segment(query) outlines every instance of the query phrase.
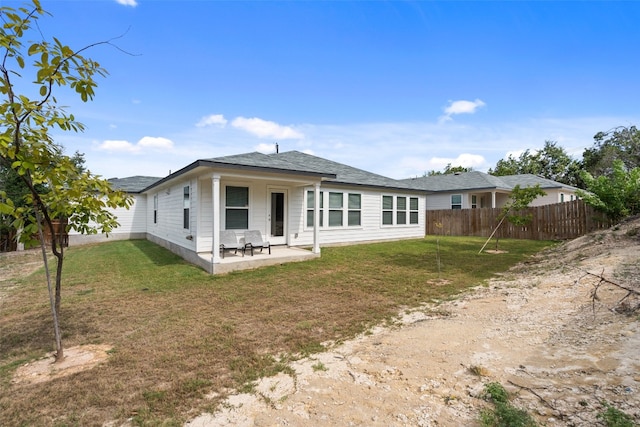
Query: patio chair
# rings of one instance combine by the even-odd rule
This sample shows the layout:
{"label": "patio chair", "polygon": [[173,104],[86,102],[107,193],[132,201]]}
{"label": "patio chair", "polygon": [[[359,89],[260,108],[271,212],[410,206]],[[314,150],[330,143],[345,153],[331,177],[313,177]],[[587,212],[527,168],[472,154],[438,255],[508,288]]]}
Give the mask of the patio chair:
{"label": "patio chair", "polygon": [[239,242],[235,232],[231,230],[220,230],[220,250],[223,259],[225,251],[233,250],[236,255],[239,249],[244,257],[245,244]]}
{"label": "patio chair", "polygon": [[263,240],[260,230],[249,230],[244,232],[245,250],[248,248],[251,252],[252,257],[254,253],[254,249],[260,248],[261,253],[264,248],[268,248],[269,255],[271,253],[270,242]]}

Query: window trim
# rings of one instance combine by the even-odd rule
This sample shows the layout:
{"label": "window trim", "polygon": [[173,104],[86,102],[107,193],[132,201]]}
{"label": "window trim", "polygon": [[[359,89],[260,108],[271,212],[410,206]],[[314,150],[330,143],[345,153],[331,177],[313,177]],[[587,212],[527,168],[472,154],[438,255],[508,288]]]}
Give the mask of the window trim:
{"label": "window trim", "polygon": [[191,196],[191,185],[183,186],[183,229],[189,231],[191,223],[190,218]]}
{"label": "window trim", "polygon": [[[347,227],[362,227],[362,193],[346,193],[347,201]],[[358,207],[351,207],[351,196],[357,196],[358,200]],[[351,224],[352,214],[356,213],[358,214],[358,220],[357,224]]]}
{"label": "window trim", "polygon": [[159,204],[158,197],[159,199],[157,192],[155,195],[154,193],[153,204],[153,223],[156,224],[158,223],[158,208]]}
{"label": "window trim", "polygon": [[[228,184],[224,186],[224,203],[223,207],[224,219],[224,230],[247,230],[251,228],[251,217],[250,213],[251,205],[251,187],[248,185],[232,184]],[[246,189],[247,195],[246,205],[242,206],[233,206],[227,205],[228,191],[229,188],[241,188]],[[230,228],[227,219],[227,213],[232,210],[235,211],[246,211],[246,224],[247,228]]]}
{"label": "window trim", "polygon": [[[395,227],[410,227],[419,226],[420,222],[420,198],[406,194],[381,194],[381,210],[380,225],[382,228]],[[388,203],[385,207],[385,201],[391,199],[391,208]],[[404,200],[404,203],[398,203],[399,200]],[[390,219],[392,222],[386,222]]]}
{"label": "window trim", "polygon": [[[420,221],[420,199],[417,197],[409,197],[409,224],[407,225],[419,225]],[[411,201],[414,200],[416,205],[415,209],[412,208],[412,204]],[[414,218],[415,216],[415,220],[414,222]]]}
{"label": "window trim", "polygon": [[[463,199],[462,194],[451,194],[450,197],[450,203],[451,209],[459,210],[463,208]],[[453,198],[456,197],[456,196],[460,198],[460,202],[455,204]],[[459,206],[460,207],[455,207],[455,206]]]}
{"label": "window trim", "polygon": [[[362,205],[363,193],[347,192],[336,189],[324,189],[320,191],[320,205],[318,209],[320,219],[318,227],[325,230],[332,229],[344,229],[362,227]],[[313,217],[315,210],[315,189],[306,188],[305,191],[305,211],[304,228],[309,230],[314,228],[314,222],[309,223],[309,219]],[[349,196],[355,196],[359,196],[359,208],[349,208]],[[349,214],[355,212],[359,212],[359,219],[358,224],[350,225],[350,219]],[[341,194],[341,203],[339,207],[336,203],[332,206],[331,201],[331,195]],[[339,212],[340,224],[332,225],[331,221],[336,219]],[[334,195],[334,202],[338,199]]]}

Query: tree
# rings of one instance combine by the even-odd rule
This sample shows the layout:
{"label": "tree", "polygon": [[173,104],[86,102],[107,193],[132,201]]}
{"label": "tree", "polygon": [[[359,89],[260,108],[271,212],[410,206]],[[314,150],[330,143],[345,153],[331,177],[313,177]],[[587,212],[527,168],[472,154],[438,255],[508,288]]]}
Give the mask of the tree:
{"label": "tree", "polygon": [[630,170],[640,166],[640,131],[635,126],[625,127],[620,126],[605,132],[598,132],[594,137],[595,142],[592,148],[586,149],[583,153],[583,168],[593,176],[597,177],[603,175],[607,175],[613,172],[613,165],[616,160],[621,160],[626,168]]}
{"label": "tree", "polygon": [[587,171],[583,172],[583,178],[586,184],[587,191],[579,191],[578,194],[583,200],[608,216],[614,220],[618,220],[630,215],[640,214],[640,166],[630,170],[629,171],[622,160],[613,160],[611,171],[608,174],[595,177]]}
{"label": "tree", "polygon": [[495,169],[489,170],[489,174],[500,176],[522,174],[534,174],[549,179],[569,185],[578,186],[582,184],[580,177],[580,163],[569,156],[565,149],[557,145],[557,142],[551,141],[545,141],[544,147],[538,151],[532,152],[526,149],[517,159],[511,155],[506,159],[502,159],[497,162]]}
{"label": "tree", "polygon": [[[499,216],[499,222],[479,252],[480,254],[494,235],[504,222],[506,220],[516,226],[523,226],[531,222],[532,218],[532,214],[523,214],[521,211],[526,208],[538,197],[547,195],[541,188],[539,184],[534,185],[536,186],[523,188],[518,185],[515,186],[510,194],[510,201],[504,205]],[[496,238],[496,251],[498,248],[498,238]]]}
{"label": "tree", "polygon": [[[63,131],[82,131],[84,126],[57,104],[54,91],[66,86],[71,87],[85,102],[94,98],[95,77],[106,75],[106,71],[96,62],[83,56],[83,52],[96,45],[111,42],[100,42],[75,51],[54,38],[52,42],[41,40],[27,46],[22,43],[29,34],[41,37],[36,21],[45,14],[38,0],[33,0],[29,7],[15,9],[7,7],[0,8],[0,18],[3,23],[0,33],[0,161],[3,168],[11,172],[27,190],[22,196],[0,189],[0,214],[13,217],[11,226],[21,231],[22,241],[36,240],[41,246],[52,313],[56,348],[56,361],[64,358],[59,322],[64,249],[59,243],[53,219],[68,218],[69,227],[83,233],[109,232],[119,225],[111,209],[130,206],[131,201],[124,193],[113,190],[108,182],[84,170],[82,157],[77,152],[75,158],[66,156],[59,145],[55,144],[50,134],[51,130],[57,128]],[[46,243],[50,243],[50,249],[56,261],[54,292],[49,266]],[[31,97],[17,93],[15,89],[28,87],[29,83],[35,85],[37,96]],[[43,228],[51,229],[52,241],[45,242]]]}
{"label": "tree", "polygon": [[445,170],[441,172],[441,171],[432,170],[424,174],[425,178],[427,176],[431,176],[451,174],[460,173],[470,172],[474,169],[472,167],[454,166],[452,166],[450,162],[445,168]]}

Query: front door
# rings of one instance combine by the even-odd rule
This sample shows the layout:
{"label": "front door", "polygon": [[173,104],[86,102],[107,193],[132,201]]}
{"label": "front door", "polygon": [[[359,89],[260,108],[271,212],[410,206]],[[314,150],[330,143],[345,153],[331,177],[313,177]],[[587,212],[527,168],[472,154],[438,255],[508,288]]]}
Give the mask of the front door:
{"label": "front door", "polygon": [[286,244],[286,197],[287,195],[286,190],[274,190],[269,191],[269,205],[268,216],[269,240],[270,244],[279,245]]}

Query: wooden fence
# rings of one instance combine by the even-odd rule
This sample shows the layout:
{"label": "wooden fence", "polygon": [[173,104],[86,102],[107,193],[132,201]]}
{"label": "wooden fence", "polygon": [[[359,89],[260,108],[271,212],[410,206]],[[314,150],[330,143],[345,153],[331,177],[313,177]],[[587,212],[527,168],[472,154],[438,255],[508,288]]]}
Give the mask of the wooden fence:
{"label": "wooden fence", "polygon": [[[538,240],[559,240],[572,239],[596,230],[609,228],[612,224],[602,213],[596,211],[581,200],[567,202],[530,208],[516,213],[531,215],[532,220],[527,226],[516,226],[505,220],[496,232],[495,237],[502,238],[512,238]],[[499,222],[499,216],[502,212],[502,208],[479,208],[481,209],[445,210],[427,210],[426,215],[426,235],[476,236],[489,237]]]}

